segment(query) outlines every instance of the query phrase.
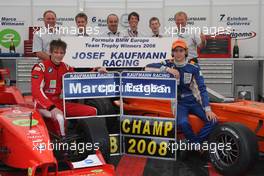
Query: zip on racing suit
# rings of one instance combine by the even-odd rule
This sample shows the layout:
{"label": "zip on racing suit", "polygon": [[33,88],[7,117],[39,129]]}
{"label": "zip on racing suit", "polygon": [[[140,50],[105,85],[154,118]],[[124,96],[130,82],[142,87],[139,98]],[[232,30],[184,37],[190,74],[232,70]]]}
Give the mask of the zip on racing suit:
{"label": "zip on racing suit", "polygon": [[[209,99],[208,95],[202,74],[199,66],[193,63],[189,63],[186,61],[183,65],[179,65],[172,60],[166,60],[160,63],[156,63],[147,65],[147,67],[158,68],[164,73],[167,67],[173,68],[178,70],[180,74],[180,80],[178,80],[177,92],[178,96],[177,98],[178,102],[177,107],[177,123],[180,128],[189,142],[194,143],[200,143],[207,139],[208,136],[216,124],[215,120],[210,121],[207,119],[205,111],[211,111],[209,104]],[[195,135],[189,122],[188,117],[189,113],[196,115],[205,122],[204,126],[197,135]]]}
{"label": "zip on racing suit", "polygon": [[[70,72],[74,72],[74,68],[67,65],[66,63],[62,62],[58,66],[53,63],[50,58],[40,63],[35,65],[32,69],[32,76],[31,80],[32,82],[32,95],[36,103],[37,108],[38,108],[40,113],[45,117],[51,116],[50,111],[55,108],[60,109],[63,113],[63,101],[60,97],[62,90],[62,78],[64,74]],[[67,102],[65,103],[66,115],[67,117],[80,116],[94,116],[97,112],[96,108],[86,105],[75,103]],[[56,126],[56,134],[60,136],[65,136],[65,127],[66,121],[63,116],[59,114],[53,119]]]}

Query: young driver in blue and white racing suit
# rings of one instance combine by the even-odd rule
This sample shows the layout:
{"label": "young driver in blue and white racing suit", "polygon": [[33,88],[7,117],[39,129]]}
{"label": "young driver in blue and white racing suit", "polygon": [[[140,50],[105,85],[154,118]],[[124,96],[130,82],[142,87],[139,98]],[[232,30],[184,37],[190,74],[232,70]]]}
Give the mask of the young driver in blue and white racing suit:
{"label": "young driver in blue and white racing suit", "polygon": [[[190,143],[201,143],[206,140],[208,136],[217,122],[217,117],[212,111],[209,104],[209,99],[208,95],[202,74],[199,66],[195,64],[189,63],[186,58],[188,54],[188,49],[186,43],[182,40],[176,40],[172,45],[172,59],[163,61],[160,63],[156,63],[147,65],[145,69],[147,71],[162,72],[166,72],[174,75],[178,81],[178,85],[177,87],[178,91],[177,120],[178,126],[180,127],[186,138]],[[191,126],[188,120],[189,113],[193,114],[197,116],[206,123],[197,135],[193,131]]]}

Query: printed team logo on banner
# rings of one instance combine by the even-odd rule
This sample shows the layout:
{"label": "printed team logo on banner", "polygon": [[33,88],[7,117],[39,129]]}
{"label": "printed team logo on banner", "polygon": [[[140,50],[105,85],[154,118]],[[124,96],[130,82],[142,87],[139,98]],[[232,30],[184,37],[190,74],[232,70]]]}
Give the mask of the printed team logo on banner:
{"label": "printed team logo on banner", "polygon": [[[67,23],[74,22],[75,21],[73,17],[68,17],[70,16],[66,17],[57,17],[56,21],[56,25],[60,26],[64,26],[66,22]],[[43,22],[44,20],[44,18],[43,17],[39,17],[38,19],[37,17],[37,22]]]}
{"label": "printed team logo on banner", "polygon": [[109,68],[113,68],[144,67],[149,63],[160,62],[171,57],[171,45],[175,39],[171,38],[130,38],[126,37],[120,38],[90,37],[81,37],[76,40],[76,37],[65,37],[61,38],[67,43],[67,50],[64,61],[71,66],[84,68],[89,67],[101,66]]}
{"label": "printed team logo on banner", "polygon": [[20,45],[21,39],[20,35],[16,30],[7,28],[8,29],[4,29],[0,31],[0,45],[1,45],[6,48],[9,48],[10,46],[11,39],[13,39],[13,40],[15,47],[18,47]]}
{"label": "printed team logo on banner", "polygon": [[256,32],[252,31],[247,31],[241,32],[238,30],[233,29],[231,33],[230,34],[231,38],[237,38],[239,40],[243,40],[250,39],[256,37],[257,33],[256,35]]}
{"label": "printed team logo on banner", "polygon": [[[203,16],[191,16],[189,17],[188,17],[187,21],[187,25],[193,26],[197,24],[196,23],[206,22],[208,20],[207,17]],[[169,23],[174,24],[175,24],[175,18],[173,17],[169,17],[167,20]]]}

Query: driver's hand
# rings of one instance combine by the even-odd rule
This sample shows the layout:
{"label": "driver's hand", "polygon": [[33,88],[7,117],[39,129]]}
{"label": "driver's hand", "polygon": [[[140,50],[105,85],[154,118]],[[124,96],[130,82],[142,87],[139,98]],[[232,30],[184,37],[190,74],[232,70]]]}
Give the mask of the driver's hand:
{"label": "driver's hand", "polygon": [[166,70],[167,72],[175,76],[176,79],[179,79],[180,78],[180,74],[178,70],[177,69],[169,68],[169,66]]}
{"label": "driver's hand", "polygon": [[51,117],[56,119],[57,115],[61,114],[59,115],[63,116],[63,112],[59,109],[57,108],[55,108],[50,111],[51,115]]}
{"label": "driver's hand", "polygon": [[97,67],[96,70],[100,73],[107,73],[107,71],[105,67]]}
{"label": "driver's hand", "polygon": [[217,122],[217,117],[215,113],[211,111],[207,111],[206,114],[206,116],[209,122],[210,121]]}

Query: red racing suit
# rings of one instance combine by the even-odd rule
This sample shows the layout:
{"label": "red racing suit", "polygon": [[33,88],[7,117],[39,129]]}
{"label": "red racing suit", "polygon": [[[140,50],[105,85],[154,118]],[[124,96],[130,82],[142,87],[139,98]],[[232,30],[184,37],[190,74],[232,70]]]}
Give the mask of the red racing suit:
{"label": "red racing suit", "polygon": [[[31,80],[32,84],[32,95],[34,99],[37,104],[37,108],[41,109],[45,109],[49,111],[53,108],[56,107],[63,112],[63,101],[60,96],[62,92],[62,78],[64,74],[70,72],[74,72],[74,68],[67,65],[66,63],[62,62],[58,66],[53,63],[50,58],[40,63],[35,65],[32,69],[32,76]],[[66,115],[67,117],[86,116],[95,116],[97,112],[96,113],[96,108],[86,105],[75,103],[65,102]]]}

